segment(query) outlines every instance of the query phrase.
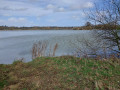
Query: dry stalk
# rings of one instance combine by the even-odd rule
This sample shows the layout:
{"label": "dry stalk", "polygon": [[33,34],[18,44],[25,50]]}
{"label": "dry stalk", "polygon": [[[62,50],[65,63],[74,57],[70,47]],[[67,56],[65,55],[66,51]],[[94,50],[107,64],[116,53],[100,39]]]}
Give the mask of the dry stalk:
{"label": "dry stalk", "polygon": [[[46,51],[48,51],[47,48],[47,45],[44,41],[44,43],[39,41],[38,43],[34,43],[33,45],[32,52],[32,59],[34,59],[38,57],[46,56]],[[53,49],[53,53],[51,53],[51,46],[49,52],[48,52],[49,54],[49,56],[52,56],[50,57],[55,56],[55,53],[58,47],[58,44],[56,43]]]}
{"label": "dry stalk", "polygon": [[58,44],[56,43],[53,50],[53,56],[55,56],[55,53],[58,47]]}

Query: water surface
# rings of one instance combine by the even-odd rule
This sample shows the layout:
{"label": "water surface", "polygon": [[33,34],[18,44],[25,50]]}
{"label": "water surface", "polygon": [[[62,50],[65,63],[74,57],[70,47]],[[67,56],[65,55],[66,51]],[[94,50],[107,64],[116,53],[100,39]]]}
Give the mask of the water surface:
{"label": "water surface", "polygon": [[57,42],[58,44],[58,50],[57,48],[55,56],[68,55],[73,53],[74,44],[73,46],[72,43],[76,43],[76,38],[78,38],[82,40],[84,36],[88,38],[90,37],[90,32],[92,31],[86,30],[78,30],[80,31],[74,30],[20,30],[18,31],[0,31],[0,64],[10,64],[15,60],[19,59],[24,58],[26,62],[31,61],[32,55],[31,53],[33,44],[36,42],[40,41],[44,41],[50,44],[48,45],[50,46],[54,46]]}

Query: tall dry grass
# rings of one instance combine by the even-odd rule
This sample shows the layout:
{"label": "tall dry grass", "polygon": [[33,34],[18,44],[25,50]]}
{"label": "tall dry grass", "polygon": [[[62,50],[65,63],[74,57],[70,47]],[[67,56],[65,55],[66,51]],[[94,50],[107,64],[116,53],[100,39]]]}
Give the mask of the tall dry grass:
{"label": "tall dry grass", "polygon": [[34,59],[38,57],[47,56],[47,54],[48,52],[48,56],[52,57],[55,56],[56,51],[58,47],[58,44],[56,43],[53,48],[53,50],[51,49],[51,45],[48,51],[47,48],[48,50],[48,44],[45,42],[41,42],[39,41],[38,43],[34,43],[32,49],[32,59]]}
{"label": "tall dry grass", "polygon": [[39,41],[38,43],[34,43],[32,49],[32,59],[34,59],[38,57],[44,56],[45,55],[46,47],[47,49],[47,44],[45,42],[43,43]]}
{"label": "tall dry grass", "polygon": [[55,53],[58,47],[58,44],[56,43],[53,50],[53,56],[55,56]]}

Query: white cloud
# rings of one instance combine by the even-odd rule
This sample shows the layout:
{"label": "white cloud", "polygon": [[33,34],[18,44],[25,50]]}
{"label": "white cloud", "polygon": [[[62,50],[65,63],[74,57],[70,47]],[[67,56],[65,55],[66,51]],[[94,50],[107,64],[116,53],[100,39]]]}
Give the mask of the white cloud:
{"label": "white cloud", "polygon": [[89,8],[95,7],[93,6],[95,5],[91,2],[87,2],[84,6],[84,7]]}
{"label": "white cloud", "polygon": [[17,20],[18,19],[11,17],[13,18],[9,18],[8,21],[12,22],[16,22]]}
{"label": "white cloud", "polygon": [[[68,17],[71,17],[75,20],[80,20],[82,18],[86,17],[85,15],[81,13],[82,9],[90,8],[94,7],[93,1],[96,1],[94,0],[0,0],[0,16],[2,16],[5,18],[0,17],[0,25],[16,25],[14,26],[19,25],[17,26],[32,25],[32,26],[34,25],[33,22],[36,23],[35,19],[36,20],[38,21],[37,24],[43,23],[44,19],[46,19],[46,22],[49,17],[49,22],[55,22],[54,20],[55,18],[55,20],[59,18],[59,21],[69,20],[71,19],[71,18],[68,19]],[[32,19],[29,20],[25,18],[22,18],[23,17],[27,17]],[[75,14],[76,12],[81,14]],[[21,17],[21,18],[15,18],[17,17]],[[6,18],[9,18],[7,21]],[[58,21],[57,23],[59,23]],[[63,19],[64,17],[64,20]]]}
{"label": "white cloud", "polygon": [[47,21],[51,23],[55,23],[57,21],[53,19],[48,19]]}
{"label": "white cloud", "polygon": [[83,18],[83,16],[79,14],[76,14],[71,17],[75,20],[81,20],[79,19]]}
{"label": "white cloud", "polygon": [[18,18],[12,17],[8,19],[8,21],[13,22],[24,22],[28,21],[24,18]]}
{"label": "white cloud", "polygon": [[76,20],[80,20],[80,16],[75,15],[73,16],[71,17]]}
{"label": "white cloud", "polygon": [[17,1],[13,1],[1,0],[0,3],[0,10],[5,10],[18,11],[23,11],[27,9],[28,8],[25,3]]}
{"label": "white cloud", "polygon": [[24,18],[19,18],[18,20],[23,21],[27,20]]}
{"label": "white cloud", "polygon": [[75,10],[86,8],[90,8],[94,7],[93,2],[94,1],[96,0],[51,0],[55,2],[53,3],[57,5],[60,7],[67,7],[68,9]]}
{"label": "white cloud", "polygon": [[46,7],[46,9],[51,10],[54,12],[64,12],[66,10],[62,7],[60,7],[50,4],[49,3]]}
{"label": "white cloud", "polygon": [[49,9],[54,9],[56,7],[54,5],[50,4],[48,4],[46,8]]}
{"label": "white cloud", "polygon": [[4,20],[0,20],[0,23],[4,22]]}
{"label": "white cloud", "polygon": [[3,13],[4,12],[0,13],[0,16],[6,16],[4,17],[11,16],[13,15],[11,14],[9,14],[5,12]]}
{"label": "white cloud", "polygon": [[[92,2],[89,0],[35,0],[34,2],[38,1],[37,2],[36,4],[34,3],[29,3],[18,0],[19,1],[14,0],[16,1],[1,0],[0,3],[0,15],[7,16],[41,16],[47,14],[45,15],[55,12],[61,12],[75,10],[80,10],[84,8],[92,8],[94,6]],[[43,5],[41,4],[46,3]]]}
{"label": "white cloud", "polygon": [[84,3],[79,3],[71,5],[70,8],[72,10],[80,10],[88,8],[90,8],[94,7],[94,4],[91,2],[86,2]]}
{"label": "white cloud", "polygon": [[65,10],[65,9],[61,7],[62,8],[58,8],[59,13],[60,12],[64,12]]}
{"label": "white cloud", "polygon": [[0,15],[7,16],[7,15],[12,16],[38,16],[47,14],[53,12],[50,10],[46,10],[42,7],[39,7],[35,5],[32,5],[32,2],[31,4],[17,1],[12,1],[2,0],[0,3]]}
{"label": "white cloud", "polygon": [[11,17],[6,20],[1,19],[0,21],[0,25],[14,26],[30,26],[34,25],[34,23],[30,21],[25,18],[21,17],[19,18]]}

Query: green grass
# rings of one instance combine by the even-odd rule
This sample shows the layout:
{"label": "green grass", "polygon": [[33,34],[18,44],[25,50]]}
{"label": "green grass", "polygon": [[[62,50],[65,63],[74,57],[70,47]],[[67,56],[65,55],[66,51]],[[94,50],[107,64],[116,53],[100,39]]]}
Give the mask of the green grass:
{"label": "green grass", "polygon": [[17,90],[54,90],[52,89],[59,90],[63,89],[78,90],[107,90],[105,89],[111,90],[115,90],[120,89],[120,60],[118,59],[107,60],[103,61],[91,59],[87,59],[83,58],[83,59],[70,56],[64,56],[60,57],[44,57],[38,58],[30,62],[26,63],[24,63],[20,61],[15,61],[13,64],[9,65],[0,65],[0,89],[7,89],[9,88],[13,90],[19,89]]}

